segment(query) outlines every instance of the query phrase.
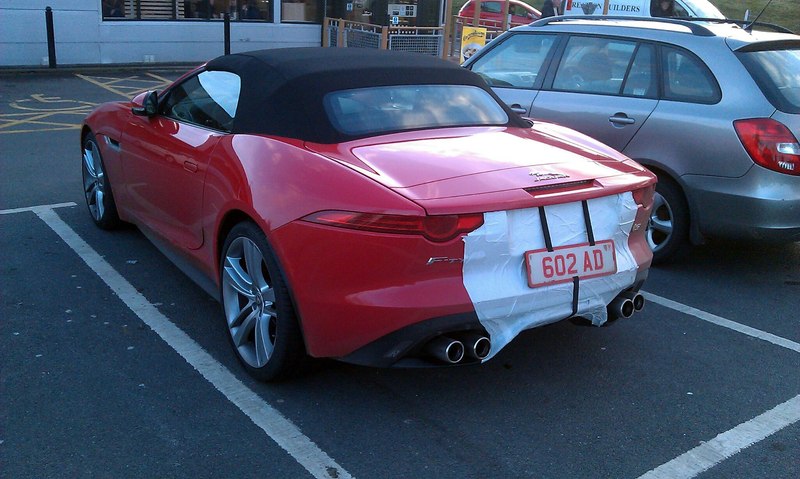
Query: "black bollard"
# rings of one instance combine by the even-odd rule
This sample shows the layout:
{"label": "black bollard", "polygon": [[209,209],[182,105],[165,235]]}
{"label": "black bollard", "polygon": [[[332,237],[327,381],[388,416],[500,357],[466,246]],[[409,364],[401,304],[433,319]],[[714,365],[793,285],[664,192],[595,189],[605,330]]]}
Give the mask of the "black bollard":
{"label": "black bollard", "polygon": [[230,55],[230,15],[227,11],[223,16],[224,20],[224,55]]}
{"label": "black bollard", "polygon": [[46,26],[48,50],[48,54],[49,68],[56,68],[57,65],[55,48],[54,27],[52,7],[47,6],[45,12],[46,22]]}

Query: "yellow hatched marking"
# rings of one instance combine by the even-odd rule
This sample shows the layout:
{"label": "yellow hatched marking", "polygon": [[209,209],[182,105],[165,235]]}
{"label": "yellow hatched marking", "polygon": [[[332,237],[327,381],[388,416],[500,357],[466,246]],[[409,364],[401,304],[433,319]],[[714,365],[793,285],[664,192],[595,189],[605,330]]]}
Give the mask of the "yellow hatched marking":
{"label": "yellow hatched marking", "polygon": [[107,83],[104,83],[93,78],[85,75],[80,74],[76,74],[76,76],[109,91],[118,95],[128,98],[127,94],[116,89],[112,86]]}
{"label": "yellow hatched marking", "polygon": [[151,90],[157,90],[162,89],[172,83],[172,81],[147,71],[145,74],[151,78],[144,78],[135,75],[120,78],[114,77],[91,76],[78,74],[76,76],[113,93],[128,99],[141,93]]}
{"label": "yellow hatched marking", "polygon": [[[9,104],[11,108],[22,112],[0,114],[0,134],[10,134],[68,130],[80,129],[80,122],[74,123],[66,121],[61,117],[65,115],[73,117],[77,115],[81,119],[91,111],[96,104],[89,102],[65,99],[55,96],[46,96],[44,93],[31,94],[30,98],[13,101]],[[37,126],[41,128],[31,128]]]}

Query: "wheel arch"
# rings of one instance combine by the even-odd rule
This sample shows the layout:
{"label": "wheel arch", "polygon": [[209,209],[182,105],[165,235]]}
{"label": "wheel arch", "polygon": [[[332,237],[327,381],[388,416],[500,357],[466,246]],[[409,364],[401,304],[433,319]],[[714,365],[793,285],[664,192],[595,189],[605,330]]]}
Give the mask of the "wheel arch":
{"label": "wheel arch", "polygon": [[216,276],[219,282],[218,287],[221,288],[222,258],[223,249],[228,236],[235,226],[246,221],[252,223],[263,232],[268,246],[271,250],[275,260],[282,274],[299,327],[302,339],[305,347],[305,330],[300,309],[296,300],[292,284],[287,276],[285,267],[277,251],[268,234],[260,223],[249,214],[244,211],[238,209],[234,209],[229,211],[225,214],[220,222],[216,232],[214,250],[215,254]]}
{"label": "wheel arch", "polygon": [[689,217],[689,239],[692,244],[702,244],[704,241],[704,237],[700,231],[696,212],[697,210],[694,200],[687,194],[685,186],[678,176],[668,169],[647,160],[641,159],[633,159],[657,176],[659,182],[670,182],[675,185],[682,195],[685,202],[688,207]]}

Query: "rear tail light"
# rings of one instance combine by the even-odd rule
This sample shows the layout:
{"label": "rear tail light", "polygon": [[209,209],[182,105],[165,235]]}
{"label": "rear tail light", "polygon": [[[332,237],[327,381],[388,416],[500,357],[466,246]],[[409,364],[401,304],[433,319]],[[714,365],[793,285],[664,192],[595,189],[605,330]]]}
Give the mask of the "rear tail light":
{"label": "rear tail light", "polygon": [[791,175],[800,176],[800,144],[788,128],[781,123],[772,119],[763,118],[759,119],[738,120],[734,122],[734,127],[741,142],[754,162],[768,169]]}
{"label": "rear tail light", "polygon": [[309,215],[303,218],[304,221],[330,226],[381,233],[416,235],[420,235],[433,242],[446,242],[476,229],[483,224],[483,214],[425,216],[389,215],[363,213],[343,211],[324,211]]}

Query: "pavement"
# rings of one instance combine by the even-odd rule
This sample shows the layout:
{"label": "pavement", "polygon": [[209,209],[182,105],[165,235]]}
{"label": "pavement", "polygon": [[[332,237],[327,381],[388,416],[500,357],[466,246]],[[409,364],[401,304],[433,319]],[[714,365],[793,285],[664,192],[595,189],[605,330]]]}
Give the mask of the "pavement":
{"label": "pavement", "polygon": [[717,241],[695,248],[677,262],[652,269],[645,287],[648,303],[643,312],[600,329],[563,322],[526,332],[482,366],[419,370],[384,370],[319,360],[307,373],[288,383],[264,384],[251,380],[242,370],[229,347],[219,305],[183,275],[131,225],[111,233],[95,229],[83,203],[78,135],[82,118],[100,102],[124,100],[149,89],[162,89],[186,68],[162,65],[147,68],[0,72],[0,478],[97,477],[538,478],[657,478],[800,477],[800,243],[777,245]]}

